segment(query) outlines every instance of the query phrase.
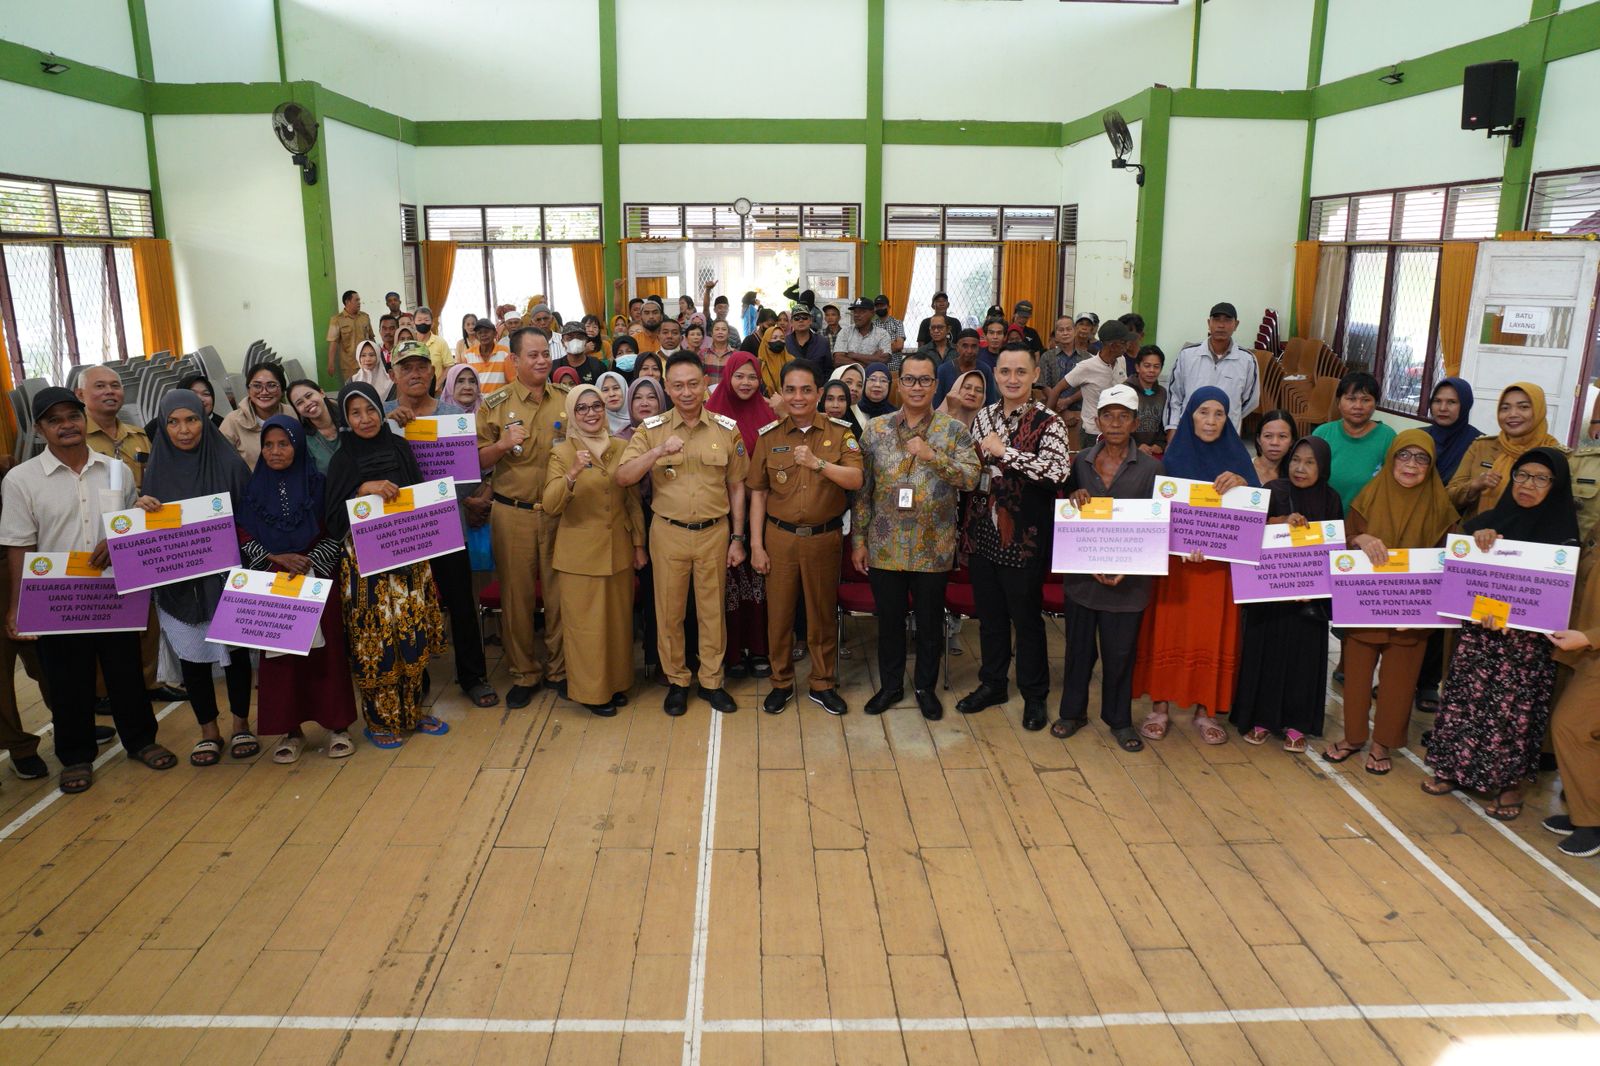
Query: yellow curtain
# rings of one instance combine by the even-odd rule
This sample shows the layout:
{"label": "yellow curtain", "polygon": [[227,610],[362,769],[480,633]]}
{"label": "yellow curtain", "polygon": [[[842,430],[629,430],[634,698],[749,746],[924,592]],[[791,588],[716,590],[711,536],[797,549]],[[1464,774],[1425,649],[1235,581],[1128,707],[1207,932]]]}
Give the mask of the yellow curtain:
{"label": "yellow curtain", "polygon": [[1059,294],[1059,265],[1058,244],[1053,241],[1005,241],[1002,246],[1002,306],[1009,312],[1020,301],[1027,300],[1033,304],[1033,321],[1040,324],[1055,322],[1055,307]]}
{"label": "yellow curtain", "polygon": [[1439,339],[1447,376],[1456,376],[1460,370],[1467,327],[1478,247],[1475,242],[1448,242],[1443,245],[1439,273]]}
{"label": "yellow curtain", "polygon": [[146,357],[159,351],[170,351],[175,357],[183,354],[170,242],[164,239],[140,238],[131,241],[131,245],[137,293],[141,316],[144,353]]}
{"label": "yellow curtain", "polygon": [[423,262],[425,301],[437,316],[447,301],[452,281],[457,245],[454,241],[422,241],[421,245]]}
{"label": "yellow curtain", "polygon": [[3,322],[0,322],[0,411],[4,412],[0,420],[0,454],[9,455],[13,453],[18,429],[15,412],[9,400],[10,392],[15,386],[13,378],[9,353]]}
{"label": "yellow curtain", "polygon": [[882,241],[880,245],[881,262],[880,267],[882,291],[889,298],[891,309],[904,316],[910,292],[916,252],[916,243],[911,241]]}
{"label": "yellow curtain", "polygon": [[576,244],[571,246],[581,301],[586,314],[594,314],[604,321],[608,318],[605,297],[604,249],[603,244]]}
{"label": "yellow curtain", "polygon": [[642,299],[651,296],[659,296],[664,300],[666,296],[666,278],[662,276],[635,278],[636,286],[636,291],[634,295]]}
{"label": "yellow curtain", "polygon": [[1306,331],[1314,316],[1316,288],[1321,248],[1321,241],[1304,240],[1295,242],[1293,293],[1293,305],[1294,319],[1292,336],[1311,336]]}

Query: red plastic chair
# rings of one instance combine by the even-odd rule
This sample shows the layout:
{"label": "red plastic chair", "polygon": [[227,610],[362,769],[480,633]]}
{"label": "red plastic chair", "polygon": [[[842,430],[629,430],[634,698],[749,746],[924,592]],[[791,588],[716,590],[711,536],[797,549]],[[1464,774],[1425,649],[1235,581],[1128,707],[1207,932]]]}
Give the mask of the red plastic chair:
{"label": "red plastic chair", "polygon": [[1065,610],[1065,603],[1063,575],[1058,573],[1048,573],[1042,589],[1042,613],[1048,616],[1064,618]]}
{"label": "red plastic chair", "polygon": [[836,645],[839,658],[850,658],[851,654],[845,643],[843,629],[846,616],[872,616],[876,614],[876,603],[867,575],[854,566],[850,542],[847,537],[844,542],[840,582],[837,589],[836,622]]}
{"label": "red plastic chair", "polygon": [[963,565],[951,571],[945,593],[945,626],[946,654],[942,657],[945,690],[950,688],[949,662],[952,655],[959,653],[959,649],[951,650],[950,641],[959,630],[961,619],[975,617],[975,594],[968,569]]}

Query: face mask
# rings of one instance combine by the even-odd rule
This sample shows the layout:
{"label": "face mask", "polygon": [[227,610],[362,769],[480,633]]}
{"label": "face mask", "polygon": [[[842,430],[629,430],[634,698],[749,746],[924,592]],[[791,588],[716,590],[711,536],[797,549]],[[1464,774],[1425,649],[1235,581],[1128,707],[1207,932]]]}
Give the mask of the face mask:
{"label": "face mask", "polygon": [[586,341],[579,339],[573,339],[565,342],[565,351],[570,355],[575,355],[580,354],[586,351],[587,345]]}
{"label": "face mask", "polygon": [[431,332],[432,327],[432,323],[416,323],[416,329],[419,334],[426,335]]}
{"label": "face mask", "polygon": [[615,362],[617,370],[627,373],[632,371],[638,358],[637,354],[628,353],[616,357]]}
{"label": "face mask", "polygon": [[784,350],[784,341],[769,341],[767,346],[770,351],[777,352]]}
{"label": "face mask", "polygon": [[887,317],[888,313],[888,308],[880,308],[875,310],[875,314],[880,318]]}

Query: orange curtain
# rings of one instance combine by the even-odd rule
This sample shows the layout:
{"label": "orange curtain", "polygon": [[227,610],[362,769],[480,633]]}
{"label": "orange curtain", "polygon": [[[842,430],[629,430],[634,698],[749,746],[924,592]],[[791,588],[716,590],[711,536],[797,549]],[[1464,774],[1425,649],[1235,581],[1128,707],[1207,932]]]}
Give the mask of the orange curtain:
{"label": "orange curtain", "polygon": [[636,286],[636,291],[634,295],[642,299],[651,296],[657,296],[665,300],[667,289],[665,276],[653,276],[651,277],[639,277],[635,278]]}
{"label": "orange curtain", "polygon": [[1439,275],[1439,338],[1447,377],[1459,374],[1467,328],[1478,247],[1475,242],[1447,242],[1442,247]]}
{"label": "orange curtain", "polygon": [[1033,304],[1033,320],[1039,323],[1054,323],[1056,303],[1059,297],[1059,263],[1058,244],[1053,241],[1005,241],[1002,246],[1002,304],[1008,312],[1020,301],[1027,300]]}
{"label": "orange curtain", "polygon": [[891,308],[904,316],[911,286],[917,245],[911,241],[882,241],[880,245],[880,268],[882,291],[889,299]]}
{"label": "orange curtain", "polygon": [[18,429],[15,411],[9,400],[10,392],[15,386],[13,379],[9,354],[3,322],[0,322],[0,411],[4,412],[0,420],[0,454],[13,455]]}
{"label": "orange curtain", "polygon": [[422,241],[421,245],[423,262],[425,302],[437,315],[447,301],[451,285],[457,248],[456,241]]}
{"label": "orange curtain", "polygon": [[140,238],[131,241],[131,245],[145,356],[165,350],[176,356],[183,354],[170,242],[164,239]]}
{"label": "orange curtain", "polygon": [[600,244],[577,244],[571,246],[581,301],[586,314],[594,314],[604,321],[608,319],[605,297],[604,245]]}
{"label": "orange curtain", "polygon": [[1295,242],[1293,289],[1293,320],[1291,336],[1303,336],[1314,316],[1315,298],[1321,245],[1319,241],[1305,240]]}

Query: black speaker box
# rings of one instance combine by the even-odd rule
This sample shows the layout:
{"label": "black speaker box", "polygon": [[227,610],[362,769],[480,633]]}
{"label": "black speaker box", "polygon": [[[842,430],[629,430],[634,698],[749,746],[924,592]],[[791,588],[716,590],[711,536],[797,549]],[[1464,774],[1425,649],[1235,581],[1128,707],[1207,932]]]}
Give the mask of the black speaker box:
{"label": "black speaker box", "polygon": [[1512,125],[1514,120],[1518,65],[1514,60],[1502,60],[1465,67],[1462,88],[1462,111],[1461,128],[1467,130],[1488,129]]}

